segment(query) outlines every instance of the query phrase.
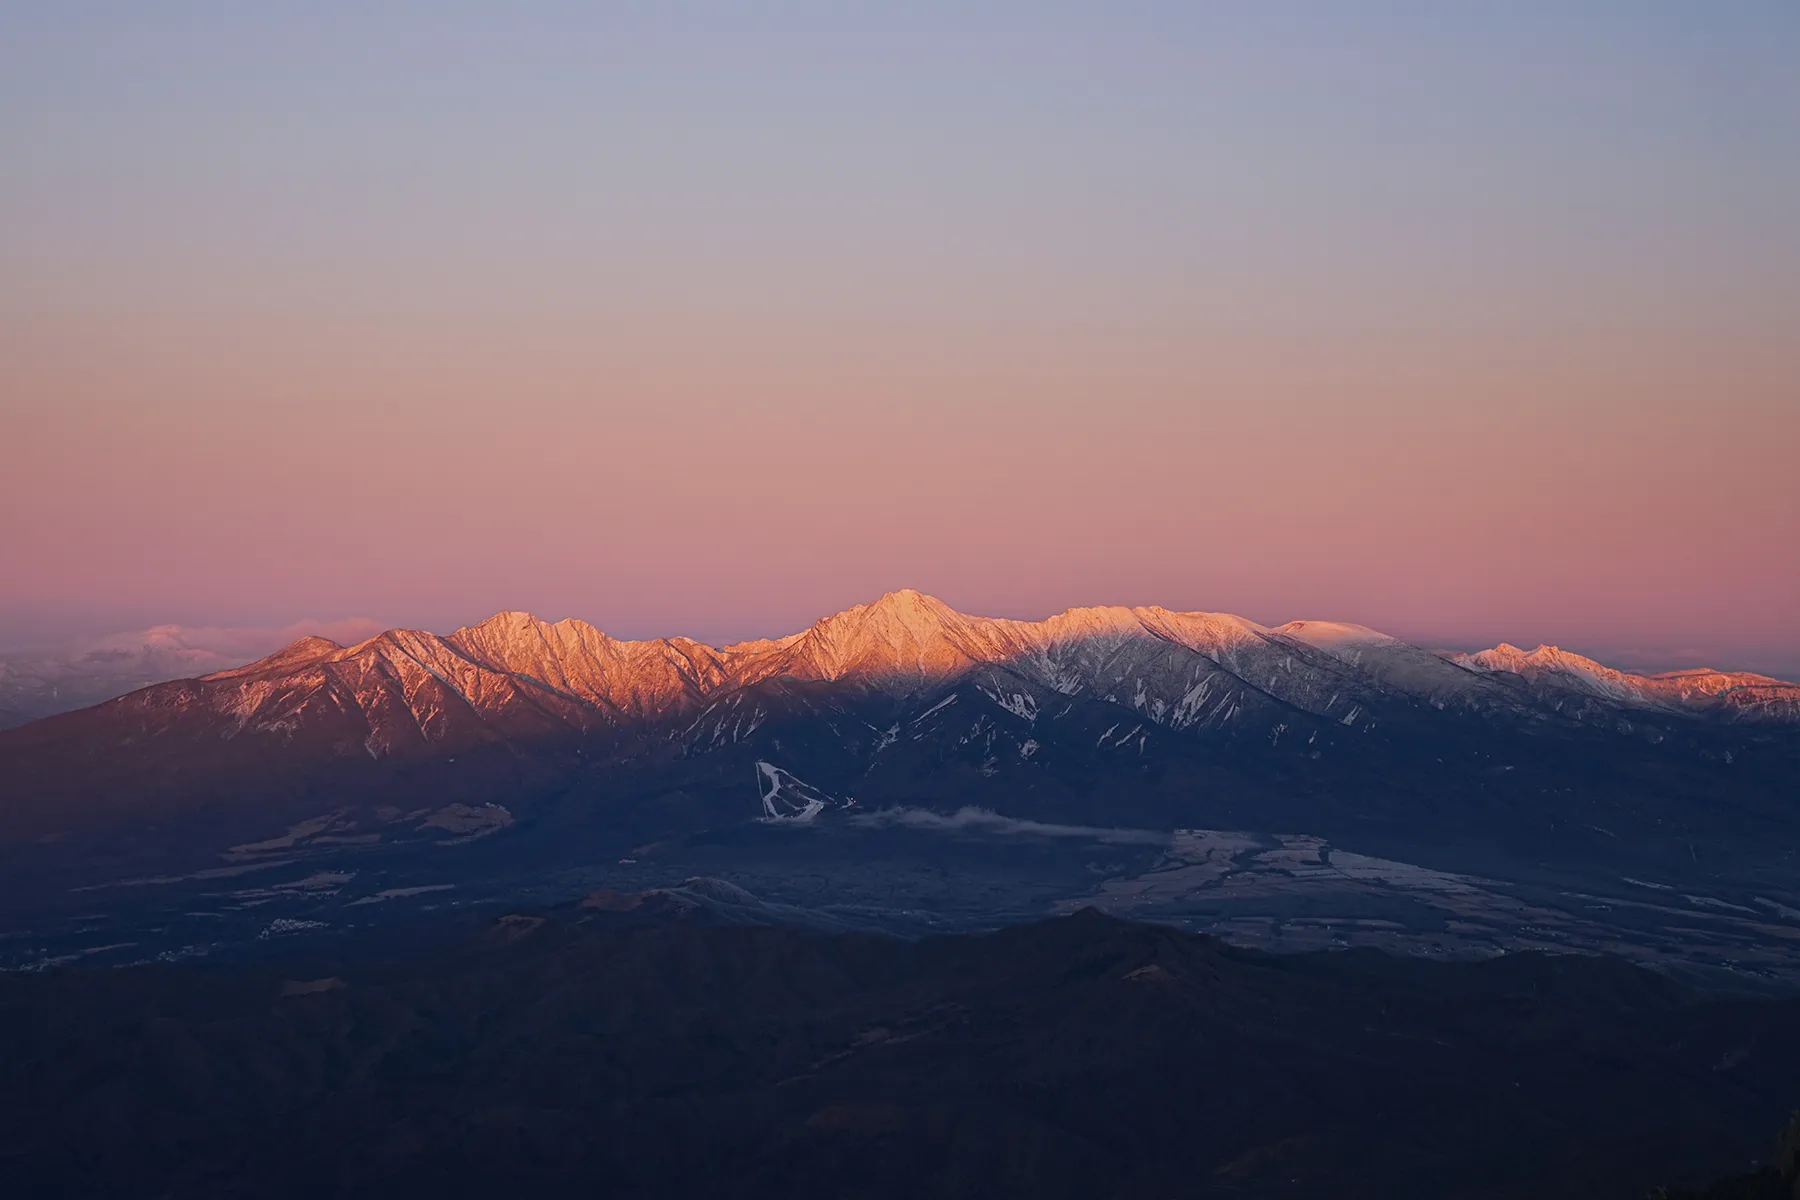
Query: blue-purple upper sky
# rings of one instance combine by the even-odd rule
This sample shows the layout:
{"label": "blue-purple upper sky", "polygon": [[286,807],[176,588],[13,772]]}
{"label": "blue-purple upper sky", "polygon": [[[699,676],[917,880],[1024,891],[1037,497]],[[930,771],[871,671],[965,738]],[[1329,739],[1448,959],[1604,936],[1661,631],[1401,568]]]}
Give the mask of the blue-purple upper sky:
{"label": "blue-purple upper sky", "polygon": [[506,607],[586,617],[619,634],[776,632],[894,586],[920,586],[965,609],[1032,616],[1073,603],[1118,602],[1360,621],[1426,641],[1546,641],[1662,661],[1800,668],[1800,5],[1585,4],[6,4],[0,24],[0,644],[166,622],[271,626],[356,615],[442,628]]}

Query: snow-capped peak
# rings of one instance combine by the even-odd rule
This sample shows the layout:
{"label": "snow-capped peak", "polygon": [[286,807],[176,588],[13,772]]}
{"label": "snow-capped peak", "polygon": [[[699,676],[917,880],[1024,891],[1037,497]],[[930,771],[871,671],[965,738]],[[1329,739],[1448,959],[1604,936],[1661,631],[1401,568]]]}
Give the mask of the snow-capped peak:
{"label": "snow-capped peak", "polygon": [[908,589],[888,593],[870,605],[859,605],[824,618],[792,641],[777,642],[762,653],[769,655],[768,672],[831,680],[848,676],[936,678],[959,672],[981,659],[969,643],[979,620],[965,617],[936,598]]}
{"label": "snow-capped peak", "polygon": [[1342,648],[1399,644],[1399,639],[1362,625],[1347,623],[1311,620],[1297,620],[1279,626],[1273,631],[1297,639],[1319,649],[1334,653]]}
{"label": "snow-capped peak", "polygon": [[1530,652],[1505,641],[1493,648],[1472,654],[1454,655],[1453,660],[1477,670],[1490,671],[1506,671],[1535,677],[1555,673],[1573,676],[1607,687],[1628,686],[1625,681],[1637,678],[1604,666],[1596,661],[1552,645],[1540,644]]}

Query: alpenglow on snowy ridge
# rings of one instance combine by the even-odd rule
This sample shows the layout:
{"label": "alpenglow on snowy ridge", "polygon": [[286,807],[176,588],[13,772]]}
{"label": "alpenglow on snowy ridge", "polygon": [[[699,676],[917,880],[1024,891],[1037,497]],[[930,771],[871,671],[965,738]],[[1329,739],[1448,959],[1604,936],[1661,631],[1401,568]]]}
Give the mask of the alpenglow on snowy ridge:
{"label": "alpenglow on snowy ridge", "polygon": [[[1118,607],[1078,608],[1037,622],[969,616],[910,589],[830,616],[793,635],[715,648],[685,637],[622,642],[577,619],[551,623],[511,611],[446,636],[398,628],[348,647],[312,636],[248,666],[162,684],[0,734],[0,767],[11,791],[0,811],[0,844],[113,835],[179,818],[248,834],[331,811],[437,811],[447,804],[522,806],[578,796],[625,827],[655,832],[786,810],[803,785],[817,795],[946,807],[969,802],[1027,818],[1094,823],[1266,822],[1292,808],[1296,828],[1316,826],[1315,809],[1347,818],[1478,826],[1528,813],[1563,828],[1583,806],[1598,806],[1583,827],[1670,829],[1659,805],[1724,785],[1751,797],[1779,792],[1800,726],[1800,687],[1756,675],[1706,671],[1634,676],[1549,647],[1440,654],[1358,626],[1300,620],[1271,629],[1232,615]],[[1679,799],[1679,821],[1717,822],[1724,812]]]}
{"label": "alpenglow on snowy ridge", "polygon": [[[1552,648],[1439,654],[1358,626],[1307,621],[1270,628],[1230,615],[1119,607],[1075,609],[1037,622],[967,616],[919,592],[896,592],[785,637],[715,648],[684,637],[621,642],[582,622],[506,613],[446,636],[396,629],[348,647],[315,636],[248,666],[164,684],[0,733],[0,849],[18,905],[80,923],[102,888],[136,921],[111,942],[187,928],[219,887],[254,920],[264,904],[287,903],[301,920],[335,920],[322,896],[355,878],[364,909],[414,895],[445,900],[541,888],[543,879],[743,872],[787,905],[840,904],[902,922],[947,903],[942,919],[974,921],[1076,901],[1200,913],[1231,897],[1271,897],[1284,922],[1272,940],[1325,937],[1307,887],[1352,888],[1380,928],[1467,945],[1615,945],[1776,973],[1800,970],[1782,954],[1800,824],[1800,688],[1763,677],[1710,672],[1634,676]],[[1018,846],[1018,859],[994,858],[997,842]]]}
{"label": "alpenglow on snowy ridge", "polygon": [[1476,711],[1523,711],[1541,705],[1573,714],[1623,709],[1775,722],[1800,721],[1800,686],[1749,673],[1691,670],[1649,676],[1629,674],[1550,646],[1527,653],[1507,644],[1475,654],[1432,652],[1360,626],[1302,620],[1272,628],[1226,614],[1115,607],[1076,608],[1038,622],[969,616],[917,591],[902,590],[829,617],[794,635],[715,648],[684,637],[622,642],[575,618],[549,623],[522,612],[506,612],[447,636],[395,629],[350,647],[311,637],[251,665],[138,693],[134,703],[151,712],[162,702],[217,712],[241,731],[294,729],[323,697],[368,728],[363,749],[377,756],[492,726],[493,732],[620,727],[688,715],[703,725],[743,689],[770,680],[847,683],[902,698],[966,677],[982,677],[1015,705],[1032,706],[1041,690],[1120,703],[1154,725],[1178,729],[1248,722],[1273,703],[1357,726],[1374,700],[1401,698]]}

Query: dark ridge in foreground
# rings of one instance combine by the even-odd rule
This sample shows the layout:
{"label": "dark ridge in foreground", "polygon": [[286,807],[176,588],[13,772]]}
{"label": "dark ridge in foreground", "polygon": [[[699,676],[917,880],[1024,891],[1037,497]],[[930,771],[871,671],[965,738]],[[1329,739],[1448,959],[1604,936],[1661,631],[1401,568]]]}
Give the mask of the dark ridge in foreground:
{"label": "dark ridge in foreground", "polygon": [[1659,1188],[1652,1194],[1652,1200],[1800,1200],[1800,1110],[1795,1110],[1776,1142],[1773,1160],[1754,1172],[1724,1180],[1702,1189],[1679,1189]]}
{"label": "dark ridge in foreground", "polygon": [[0,1160],[12,1194],[106,1196],[1041,1196],[1632,1197],[1741,1170],[1766,1149],[1743,1131],[1773,1128],[1800,1096],[1800,1001],[1703,1001],[1674,982],[1613,960],[1527,954],[1458,965],[1396,959],[1372,951],[1274,957],[1090,912],[981,935],[904,940],[717,922],[704,905],[601,894],[581,908],[430,925],[245,960],[0,976]]}

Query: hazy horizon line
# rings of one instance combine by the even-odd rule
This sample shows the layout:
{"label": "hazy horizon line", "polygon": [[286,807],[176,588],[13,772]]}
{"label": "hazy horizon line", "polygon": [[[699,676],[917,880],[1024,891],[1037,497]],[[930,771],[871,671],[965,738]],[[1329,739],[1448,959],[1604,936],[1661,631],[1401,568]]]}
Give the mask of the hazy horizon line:
{"label": "hazy horizon line", "polygon": [[[479,618],[443,620],[390,621],[360,616],[252,624],[160,622],[128,628],[95,629],[58,636],[20,638],[0,634],[0,661],[77,661],[83,655],[128,649],[141,639],[143,648],[210,654],[237,662],[216,664],[221,668],[262,659],[307,636],[323,637],[343,646],[354,646],[390,630],[410,629],[445,637],[507,612],[521,612],[543,621],[578,620],[624,642],[684,637],[718,649],[739,643],[789,636],[857,606],[852,605],[822,613],[800,623],[758,623],[756,628],[720,626],[698,633],[681,629],[654,632],[633,627],[640,623],[609,624],[574,612],[546,618],[527,608],[501,607]],[[1528,650],[1540,645],[1554,646],[1629,673],[1646,674],[1704,667],[1722,671],[1759,673],[1785,679],[1800,677],[1800,650],[1774,647],[1716,651],[1692,645],[1659,646],[1638,640],[1610,643],[1587,638],[1545,639],[1470,632],[1411,632],[1400,622],[1389,628],[1365,622],[1339,621],[1329,616],[1294,617],[1284,621],[1264,621],[1222,609],[1184,608],[1169,611],[1209,612],[1238,617],[1272,629],[1296,620],[1357,624],[1435,653],[1475,652],[1508,643]],[[1157,605],[1068,605],[1032,616],[969,611],[921,589],[893,589],[897,591],[917,590],[966,617],[1034,622],[1079,609],[1161,607]]]}

